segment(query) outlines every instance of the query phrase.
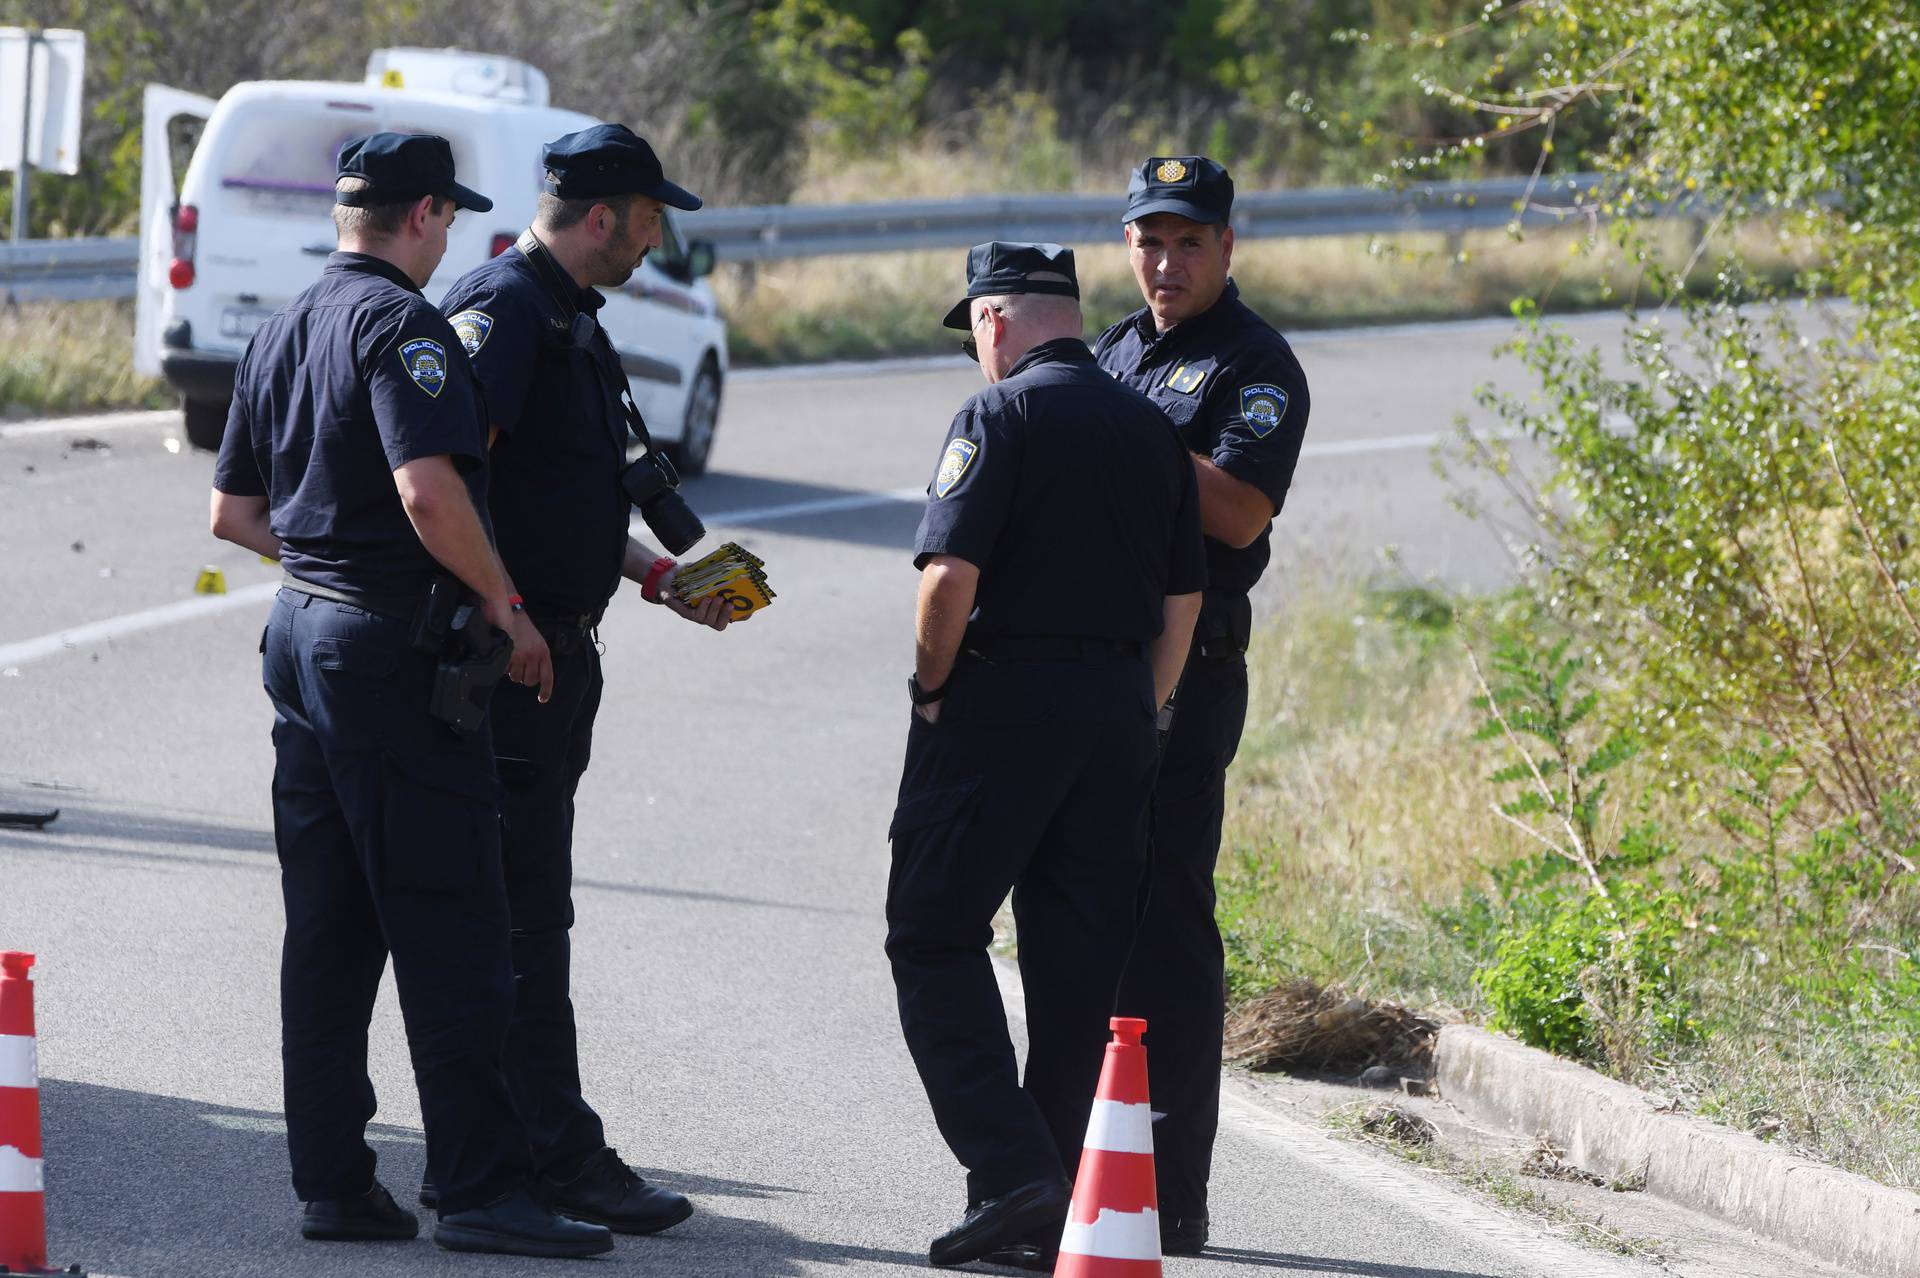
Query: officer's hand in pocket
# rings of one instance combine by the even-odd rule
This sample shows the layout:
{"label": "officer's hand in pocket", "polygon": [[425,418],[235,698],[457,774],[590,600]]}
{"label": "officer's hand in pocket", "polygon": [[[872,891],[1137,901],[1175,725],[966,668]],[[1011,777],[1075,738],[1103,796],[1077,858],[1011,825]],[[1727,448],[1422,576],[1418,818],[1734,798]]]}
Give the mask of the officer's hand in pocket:
{"label": "officer's hand in pocket", "polygon": [[549,702],[553,691],[554,675],[550,649],[545,639],[525,612],[512,613],[510,633],[514,647],[508,670],[509,677],[515,682],[524,685],[539,685],[538,700],[542,703]]}

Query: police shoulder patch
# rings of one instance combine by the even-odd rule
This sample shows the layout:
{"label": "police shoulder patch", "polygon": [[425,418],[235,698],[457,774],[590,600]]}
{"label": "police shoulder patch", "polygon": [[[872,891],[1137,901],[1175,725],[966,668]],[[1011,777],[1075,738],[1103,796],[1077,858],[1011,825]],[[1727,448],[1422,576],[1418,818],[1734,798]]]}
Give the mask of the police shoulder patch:
{"label": "police shoulder patch", "polygon": [[1242,388],[1240,394],[1242,414],[1256,438],[1264,438],[1278,426],[1286,413],[1289,401],[1285,391],[1273,384],[1254,384]]}
{"label": "police shoulder patch", "polygon": [[1178,365],[1165,383],[1170,390],[1182,393],[1192,393],[1201,385],[1209,370],[1205,367],[1188,364]]}
{"label": "police shoulder patch", "polygon": [[934,494],[936,498],[944,498],[958,485],[979,452],[979,445],[967,439],[953,439],[949,444],[943,456],[935,479]]}
{"label": "police shoulder patch", "polygon": [[447,357],[445,348],[438,342],[428,338],[416,338],[405,341],[400,345],[399,354],[407,375],[431,397],[437,398],[445,384],[447,373]]}
{"label": "police shoulder patch", "polygon": [[484,311],[469,309],[450,316],[449,323],[470,357],[476,355],[485,343],[494,324],[493,318]]}

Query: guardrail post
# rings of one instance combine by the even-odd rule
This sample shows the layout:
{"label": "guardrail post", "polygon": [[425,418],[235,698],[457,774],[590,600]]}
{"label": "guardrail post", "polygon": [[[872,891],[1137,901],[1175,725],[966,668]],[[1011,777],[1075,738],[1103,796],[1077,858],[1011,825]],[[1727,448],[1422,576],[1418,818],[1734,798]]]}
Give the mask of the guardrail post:
{"label": "guardrail post", "polygon": [[23,78],[23,97],[20,158],[14,175],[11,235],[11,242],[18,243],[26,238],[28,225],[29,180],[31,172],[30,145],[32,137],[31,116],[35,49],[40,38],[38,28],[28,27],[27,32],[25,71]]}

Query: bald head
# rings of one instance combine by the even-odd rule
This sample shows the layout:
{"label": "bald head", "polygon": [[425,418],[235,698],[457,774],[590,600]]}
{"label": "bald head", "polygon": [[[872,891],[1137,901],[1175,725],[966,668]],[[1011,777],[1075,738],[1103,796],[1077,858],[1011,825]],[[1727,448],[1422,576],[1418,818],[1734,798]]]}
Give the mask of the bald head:
{"label": "bald head", "polygon": [[1084,334],[1084,323],[1078,298],[1040,292],[973,298],[971,306],[982,368],[989,382],[1001,381],[1026,354],[1039,345],[1064,338],[1080,339]]}

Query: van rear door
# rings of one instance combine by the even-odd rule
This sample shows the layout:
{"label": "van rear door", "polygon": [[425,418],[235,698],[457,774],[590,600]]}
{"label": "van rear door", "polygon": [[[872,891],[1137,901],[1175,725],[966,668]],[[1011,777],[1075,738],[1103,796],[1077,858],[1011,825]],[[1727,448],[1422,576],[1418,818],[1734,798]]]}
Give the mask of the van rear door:
{"label": "van rear door", "polygon": [[331,220],[338,152],[347,142],[383,127],[374,106],[350,89],[323,97],[300,85],[290,92],[263,85],[232,90],[211,124],[186,182],[183,198],[197,209],[197,257],[192,284],[174,293],[171,309],[191,322],[195,350],[238,358],[259,325],[318,277],[337,239]]}
{"label": "van rear door", "polygon": [[160,375],[159,354],[162,302],[169,285],[168,272],[173,250],[173,218],[177,188],[174,143],[181,122],[204,122],[217,105],[213,99],[166,86],[149,83],[143,94],[142,163],[140,218],[141,237],[136,279],[136,316],[134,362],[137,371],[152,378]]}

